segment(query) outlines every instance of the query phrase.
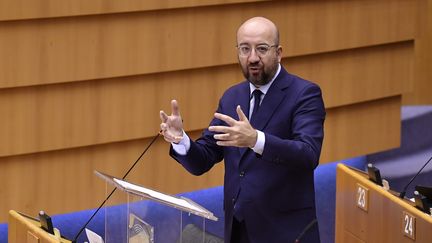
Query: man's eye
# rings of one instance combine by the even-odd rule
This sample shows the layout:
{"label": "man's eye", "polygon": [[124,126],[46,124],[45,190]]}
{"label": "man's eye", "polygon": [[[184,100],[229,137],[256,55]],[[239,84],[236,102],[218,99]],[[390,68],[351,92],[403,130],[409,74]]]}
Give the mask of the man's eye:
{"label": "man's eye", "polygon": [[256,48],[258,52],[262,53],[266,53],[267,52],[269,48],[265,46],[259,46]]}
{"label": "man's eye", "polygon": [[248,53],[250,51],[250,47],[240,47],[240,50],[244,53]]}

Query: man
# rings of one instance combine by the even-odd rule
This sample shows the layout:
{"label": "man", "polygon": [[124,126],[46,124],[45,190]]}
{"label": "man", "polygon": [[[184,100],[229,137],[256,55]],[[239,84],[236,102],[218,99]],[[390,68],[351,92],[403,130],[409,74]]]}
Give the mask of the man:
{"label": "man", "polygon": [[196,176],[209,171],[214,164],[224,160],[225,166],[224,190],[225,230],[225,242],[241,243],[246,242],[276,242],[293,242],[300,237],[302,242],[319,242],[318,224],[314,224],[315,215],[314,170],[318,164],[323,138],[323,127],[325,111],[320,89],[317,85],[290,74],[281,67],[282,48],[279,44],[279,32],[274,23],[264,17],[254,17],[243,23],[237,31],[237,45],[239,62],[246,80],[230,88],[223,94],[213,120],[197,141],[191,141],[184,131],[177,101],[171,101],[172,113],[169,117],[164,111],[160,112],[162,133],[166,141],[172,144],[170,154],[190,172]]}

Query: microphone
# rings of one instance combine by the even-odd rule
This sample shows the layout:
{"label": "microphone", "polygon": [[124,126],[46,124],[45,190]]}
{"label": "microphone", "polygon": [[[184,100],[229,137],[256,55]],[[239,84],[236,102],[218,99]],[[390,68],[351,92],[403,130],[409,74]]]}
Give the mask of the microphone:
{"label": "microphone", "polygon": [[[102,207],[106,202],[112,195],[116,190],[116,186],[107,197],[100,205],[97,209],[92,215],[89,219],[80,230],[73,240],[72,243],[76,243],[78,238],[85,228],[90,222]],[[127,176],[136,165],[139,161],[144,155],[155,141],[156,141],[160,134],[160,132],[155,136],[154,136],[152,140],[149,144],[144,150],[134,163],[125,174],[122,178],[123,179],[125,179]]]}
{"label": "microphone", "polygon": [[54,229],[51,217],[44,212],[45,211],[40,211],[39,214],[39,220],[41,224],[42,229],[43,229],[49,233],[54,235]]}
{"label": "microphone", "polygon": [[419,193],[416,189],[414,192],[415,203],[416,207],[417,208],[425,213],[430,214],[431,214],[431,206],[427,198]]}
{"label": "microphone", "polygon": [[407,191],[408,186],[414,181],[414,180],[421,172],[427,165],[432,159],[432,157],[429,158],[429,159],[422,167],[417,173],[408,183],[403,189],[401,193],[400,192],[399,197],[403,199],[404,198]]}
{"label": "microphone", "polygon": [[379,169],[374,166],[370,163],[367,165],[367,169],[368,175],[370,180],[374,182],[380,186],[383,186],[381,175]]}

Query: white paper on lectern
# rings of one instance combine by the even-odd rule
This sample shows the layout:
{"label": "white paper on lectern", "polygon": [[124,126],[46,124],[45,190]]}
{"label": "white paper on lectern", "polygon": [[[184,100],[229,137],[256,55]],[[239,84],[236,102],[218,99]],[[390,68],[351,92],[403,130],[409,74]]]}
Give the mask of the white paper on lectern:
{"label": "white paper on lectern", "polygon": [[202,210],[202,208],[197,207],[189,202],[181,198],[177,198],[172,196],[157,192],[150,189],[144,188],[125,181],[120,180],[115,178],[112,179],[126,190],[131,190],[143,193],[144,194],[148,195],[153,198],[155,198],[168,203],[171,204],[182,206],[196,211],[204,213],[208,213],[207,212]]}
{"label": "white paper on lectern", "polygon": [[89,241],[89,243],[104,243],[103,238],[94,232],[86,228],[85,230],[87,237]]}

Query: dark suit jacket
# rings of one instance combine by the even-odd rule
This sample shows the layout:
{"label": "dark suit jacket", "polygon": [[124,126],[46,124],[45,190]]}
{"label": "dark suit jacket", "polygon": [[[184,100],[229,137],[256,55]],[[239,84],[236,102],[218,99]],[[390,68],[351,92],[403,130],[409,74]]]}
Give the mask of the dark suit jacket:
{"label": "dark suit jacket", "polygon": [[[170,154],[192,174],[199,175],[208,171],[214,164],[224,160],[225,164],[224,189],[225,231],[225,241],[229,242],[231,235],[231,227],[234,209],[242,215],[245,221],[249,237],[252,242],[293,242],[310,221],[315,218],[314,170],[318,164],[323,138],[323,125],[325,117],[325,111],[320,88],[312,83],[290,74],[282,68],[280,72],[264,98],[258,111],[251,123],[253,127],[265,133],[265,147],[262,155],[258,155],[248,148],[226,147],[217,146],[213,137],[213,133],[205,130],[200,138],[195,142],[191,141],[191,147],[186,156],[177,155],[171,148]],[[248,81],[244,81],[228,89],[220,100],[217,112],[222,113],[237,119],[236,106],[239,105],[248,117],[250,94]],[[319,242],[318,226],[314,226],[305,234],[303,242]],[[212,119],[211,125],[227,125],[220,120]]]}

